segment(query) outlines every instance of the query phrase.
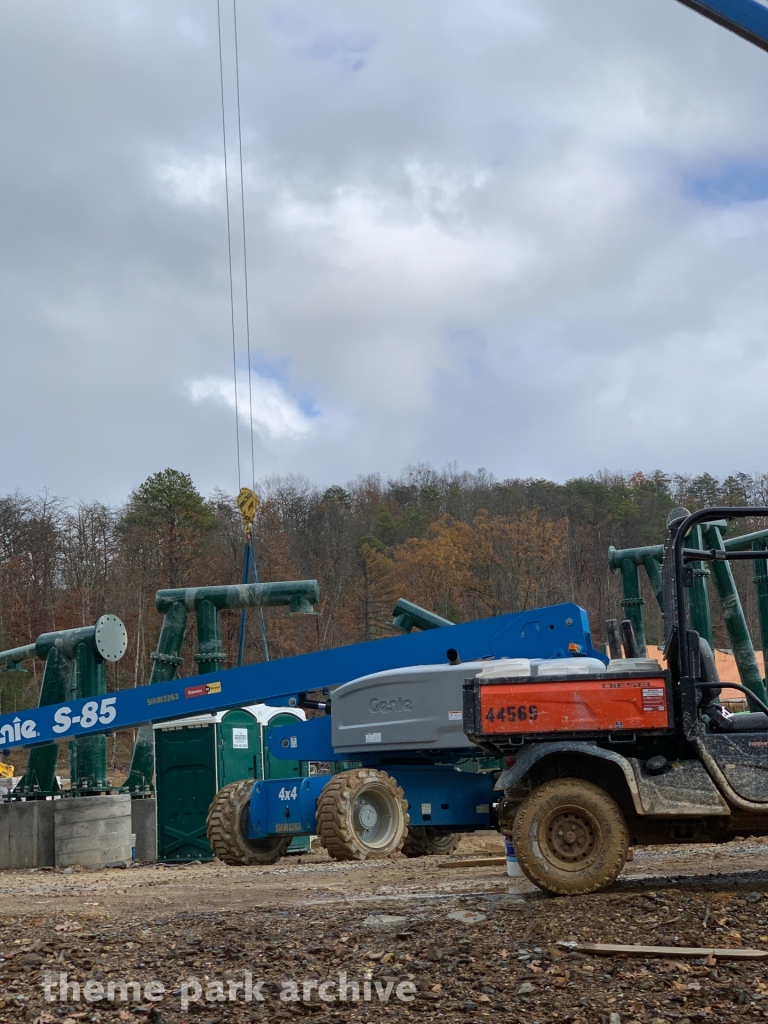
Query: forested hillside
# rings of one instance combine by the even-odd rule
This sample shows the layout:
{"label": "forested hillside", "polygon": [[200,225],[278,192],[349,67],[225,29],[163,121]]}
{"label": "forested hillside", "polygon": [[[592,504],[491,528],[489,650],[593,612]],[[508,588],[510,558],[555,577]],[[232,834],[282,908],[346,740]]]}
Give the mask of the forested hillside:
{"label": "forested hillside", "polygon": [[[388,622],[394,601],[402,595],[456,622],[571,599],[588,609],[597,642],[602,640],[604,619],[621,615],[619,579],[607,567],[607,548],[661,542],[667,514],[676,504],[694,509],[710,504],[760,504],[768,500],[768,476],[731,475],[727,478],[605,473],[560,484],[545,480],[498,480],[483,470],[471,474],[417,465],[388,481],[374,475],[322,490],[306,479],[290,476],[264,479],[257,486],[261,499],[256,526],[256,549],[262,581],[318,578],[322,597],[319,617],[289,618],[284,609],[266,610],[266,625],[272,657],[392,635]],[[62,497],[13,494],[0,498],[0,650],[32,641],[40,632],[90,623],[105,611],[120,615],[130,632],[129,654],[110,670],[114,687],[140,685],[147,680],[161,621],[153,600],[157,588],[240,582],[243,528],[232,497],[222,493],[202,497],[187,474],[167,469],[145,480],[121,507],[76,503]],[[40,664],[29,677],[2,673],[3,711],[36,701]],[[256,616],[251,615],[246,660],[262,658]],[[238,621],[235,613],[224,616],[224,635],[230,659],[235,650]],[[748,567],[739,565],[743,599],[751,618],[755,613]],[[648,601],[649,640],[659,639],[660,618],[652,600]],[[194,672],[192,637],[187,638],[183,674]],[[720,646],[728,643],[718,624]]]}

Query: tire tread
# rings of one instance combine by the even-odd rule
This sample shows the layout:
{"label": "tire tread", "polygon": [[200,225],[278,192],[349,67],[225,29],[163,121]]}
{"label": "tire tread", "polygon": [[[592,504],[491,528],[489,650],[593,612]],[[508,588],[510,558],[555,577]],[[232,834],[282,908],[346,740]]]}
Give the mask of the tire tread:
{"label": "tire tread", "polygon": [[[512,836],[517,859],[524,873],[537,887],[555,895],[581,895],[596,892],[614,882],[626,863],[629,838],[626,822],[620,809],[612,797],[597,785],[579,778],[558,778],[545,783],[535,789],[520,806],[513,823]],[[558,798],[559,794],[573,793],[574,789],[592,804],[592,810],[601,816],[605,841],[602,858],[582,873],[559,871],[542,857],[536,855],[530,836],[537,814],[541,814],[547,803]]]}
{"label": "tire tread", "polygon": [[369,768],[359,768],[342,772],[332,778],[324,788],[317,801],[316,816],[317,833],[323,846],[334,860],[343,861],[373,859],[393,856],[401,850],[407,836],[407,827],[403,829],[396,842],[381,852],[366,851],[360,844],[351,826],[349,808],[355,792],[367,782],[375,779],[379,785],[383,785],[402,806],[406,827],[408,822],[407,807],[402,789],[393,778],[383,771]]}
{"label": "tire tread", "polygon": [[206,823],[207,836],[214,855],[226,865],[269,865],[279,860],[287,850],[291,841],[290,837],[281,837],[276,841],[267,840],[261,841],[248,840],[242,833],[241,824],[244,809],[249,802],[254,779],[245,779],[225,786],[217,792],[209,808]]}

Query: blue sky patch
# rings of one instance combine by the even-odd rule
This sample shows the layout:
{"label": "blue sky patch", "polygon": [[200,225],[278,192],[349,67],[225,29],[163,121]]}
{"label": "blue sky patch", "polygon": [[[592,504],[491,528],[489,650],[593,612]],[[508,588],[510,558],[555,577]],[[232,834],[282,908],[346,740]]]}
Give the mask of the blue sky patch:
{"label": "blue sky patch", "polygon": [[718,171],[706,176],[690,177],[684,180],[684,191],[688,196],[706,204],[719,206],[742,202],[756,202],[768,198],[768,166],[755,163],[735,162],[726,165]]}

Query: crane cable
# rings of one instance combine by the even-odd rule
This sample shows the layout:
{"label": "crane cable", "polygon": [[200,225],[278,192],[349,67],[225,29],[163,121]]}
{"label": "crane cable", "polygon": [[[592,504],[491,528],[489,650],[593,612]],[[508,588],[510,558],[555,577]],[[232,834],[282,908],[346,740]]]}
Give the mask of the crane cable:
{"label": "crane cable", "polygon": [[233,0],[234,40],[236,80],[237,112],[241,205],[244,276],[244,293],[245,303],[249,401],[250,438],[252,479],[252,488],[255,492],[255,468],[253,414],[252,378],[251,355],[247,251],[245,215],[244,183],[241,119],[239,56],[237,22],[237,0]]}
{"label": "crane cable", "polygon": [[241,468],[239,412],[237,381],[236,346],[232,248],[228,166],[223,65],[221,18],[220,0],[217,0],[218,49],[219,55],[220,87],[225,189],[228,254],[231,328],[234,392],[236,436],[238,491],[241,489]]}
{"label": "crane cable", "polygon": [[[251,462],[251,489],[242,486],[237,365],[230,194],[229,184],[221,16],[221,0],[217,0],[217,15],[220,89],[226,208],[232,348],[236,434],[238,489],[237,504],[244,522],[245,544],[243,571],[243,583],[247,584],[252,572],[255,584],[259,581],[253,535],[253,523],[258,504],[258,497],[255,492],[255,462],[253,416],[253,403],[247,251],[242,140],[238,37],[237,24],[237,0],[233,0],[233,10],[238,139],[245,306]],[[238,667],[243,661],[246,633],[246,608],[241,610],[238,644]],[[258,610],[260,630],[265,661],[270,659],[263,610],[260,606]]]}
{"label": "crane cable", "polygon": [[[217,15],[220,91],[226,208],[232,349],[236,429],[236,440],[238,479],[238,488],[242,490],[240,433],[239,422],[239,401],[237,376],[236,338],[231,203],[229,185],[229,169],[227,144],[221,12],[221,0],[217,0]],[[253,402],[247,248],[244,189],[244,170],[242,138],[238,32],[237,19],[237,0],[233,0],[233,14],[238,146],[240,187],[244,285],[244,297],[248,378],[249,416],[251,467],[251,485],[255,492],[255,460]]]}

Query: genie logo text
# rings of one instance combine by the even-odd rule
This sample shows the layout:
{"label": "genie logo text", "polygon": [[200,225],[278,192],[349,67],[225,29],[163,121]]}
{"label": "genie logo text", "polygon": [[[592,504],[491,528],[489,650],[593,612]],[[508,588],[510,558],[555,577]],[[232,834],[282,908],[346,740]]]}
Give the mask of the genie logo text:
{"label": "genie logo text", "polygon": [[413,711],[413,705],[412,700],[405,698],[400,697],[389,700],[380,700],[376,698],[371,698],[369,702],[369,710],[375,713],[408,712]]}

